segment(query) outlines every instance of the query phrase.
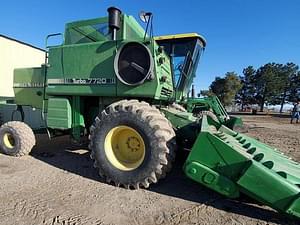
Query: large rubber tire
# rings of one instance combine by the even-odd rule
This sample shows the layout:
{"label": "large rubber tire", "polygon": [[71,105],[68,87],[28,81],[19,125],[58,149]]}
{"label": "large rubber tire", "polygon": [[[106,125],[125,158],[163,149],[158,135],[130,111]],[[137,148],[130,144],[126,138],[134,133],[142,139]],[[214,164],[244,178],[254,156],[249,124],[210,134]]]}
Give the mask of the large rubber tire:
{"label": "large rubber tire", "polygon": [[22,122],[18,121],[11,121],[4,124],[0,127],[0,152],[11,156],[20,157],[29,154],[36,142],[34,133],[33,132],[31,128],[26,124]]}
{"label": "large rubber tire", "polygon": [[[90,141],[91,157],[94,161],[94,165],[99,171],[100,176],[104,177],[108,183],[112,183],[118,186],[123,186],[126,188],[137,189],[141,187],[148,188],[150,183],[156,183],[159,179],[164,177],[167,171],[170,170],[171,164],[175,157],[175,150],[176,146],[175,139],[175,133],[170,123],[160,111],[156,107],[152,106],[145,102],[140,102],[137,100],[122,100],[111,105],[101,112],[90,129]],[[132,128],[139,133],[143,140],[145,145],[145,155],[142,162],[138,167],[128,171],[125,171],[118,168],[111,163],[108,158],[105,151],[105,139],[111,130],[121,126],[126,126]]]}

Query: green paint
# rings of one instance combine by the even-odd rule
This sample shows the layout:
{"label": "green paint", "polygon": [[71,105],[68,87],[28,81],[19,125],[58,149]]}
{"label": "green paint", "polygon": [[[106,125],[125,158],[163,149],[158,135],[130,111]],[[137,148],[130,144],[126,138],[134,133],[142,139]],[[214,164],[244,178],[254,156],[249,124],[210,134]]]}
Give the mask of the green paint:
{"label": "green paint", "polygon": [[172,108],[161,108],[161,110],[169,121],[170,121],[176,132],[177,140],[177,144],[184,147],[184,148],[188,148],[188,149],[192,147],[200,131],[200,127],[197,121],[197,118],[192,115],[192,113],[184,112],[180,112]]}
{"label": "green paint", "polygon": [[64,130],[72,128],[72,110],[71,105],[68,99],[64,98],[49,98],[48,103],[47,123],[47,127],[54,129],[59,129]]}
{"label": "green paint", "polygon": [[216,191],[228,197],[233,198],[239,197],[239,190],[236,184],[229,179],[224,176],[223,176],[206,166],[197,162],[192,162],[188,164],[187,164],[185,168],[185,172],[188,177],[196,181],[197,181],[201,180],[203,185]]}
{"label": "green paint", "polygon": [[44,91],[45,67],[40,67],[42,68],[33,68],[15,69],[14,72],[14,86],[15,100],[16,104],[21,105],[28,105],[37,108],[42,109],[44,96]]}
{"label": "green paint", "polygon": [[79,96],[73,96],[72,99],[72,135],[74,139],[79,140],[82,135],[81,134],[85,126],[83,115],[81,113],[82,109],[81,108],[81,100]]}
{"label": "green paint", "polygon": [[[187,159],[184,166],[184,170],[187,176],[196,181],[228,197],[232,198],[237,197],[239,192],[242,192],[265,204],[266,204],[277,210],[292,215],[299,216],[300,202],[299,197],[300,187],[299,189],[300,180],[299,176],[300,170],[300,165],[269,146],[261,143],[256,140],[241,134],[237,133],[222,125],[219,128],[213,125],[207,116],[203,116],[201,123],[201,132],[197,138]],[[197,171],[192,173],[190,171]]]}
{"label": "green paint", "polygon": [[161,108],[161,110],[169,121],[171,122],[174,128],[179,129],[189,125],[192,123],[196,122],[197,118],[192,115],[192,113],[186,112],[180,112],[172,108]]}

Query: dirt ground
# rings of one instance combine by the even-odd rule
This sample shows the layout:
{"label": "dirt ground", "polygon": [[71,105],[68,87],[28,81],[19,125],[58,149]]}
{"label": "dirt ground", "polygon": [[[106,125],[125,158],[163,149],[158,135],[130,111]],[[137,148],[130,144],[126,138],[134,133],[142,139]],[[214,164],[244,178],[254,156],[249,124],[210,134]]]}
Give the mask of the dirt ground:
{"label": "dirt ground", "polygon": [[[181,169],[185,156],[184,154],[178,155],[175,166],[167,178],[145,190],[126,190],[122,188],[117,188],[105,183],[100,179],[92,165],[88,151],[81,149],[68,149],[70,143],[67,137],[62,137],[48,142],[45,137],[39,136],[39,146],[33,150],[31,155],[21,158],[16,158],[0,155],[0,224],[7,225],[15,224],[34,225],[38,224],[49,225],[74,225],[85,224],[100,225],[118,224],[127,225],[200,224],[228,224],[237,225],[248,224],[252,225],[269,224],[300,224],[299,221],[286,218],[268,207],[260,205],[245,197],[235,200],[229,200],[207,189],[185,177]],[[243,120],[248,127],[247,135],[254,137],[281,150],[288,155],[300,162],[300,125],[291,125],[288,118],[283,118],[267,116],[243,116]]]}

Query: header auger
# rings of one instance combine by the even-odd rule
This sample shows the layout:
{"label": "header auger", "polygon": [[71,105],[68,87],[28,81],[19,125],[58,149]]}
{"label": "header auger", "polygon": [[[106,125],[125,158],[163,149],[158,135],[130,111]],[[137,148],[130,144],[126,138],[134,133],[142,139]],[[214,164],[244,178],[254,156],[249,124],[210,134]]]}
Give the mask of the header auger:
{"label": "header auger", "polygon": [[[109,15],[106,17],[68,23],[65,28],[64,40],[61,45],[48,47],[46,64],[39,68],[16,69],[14,73],[14,82],[15,102],[23,120],[28,116],[23,110],[24,106],[39,109],[45,125],[44,129],[53,137],[63,134],[69,134],[77,141],[89,136],[89,145],[92,160],[100,175],[108,182],[118,186],[136,189],[141,187],[146,188],[165,176],[174,161],[176,152],[185,149],[191,150],[184,166],[184,171],[188,177],[230,198],[236,198],[242,192],[281,212],[300,217],[299,164],[290,160],[278,151],[258,141],[232,130],[236,119],[230,118],[217,98],[203,99],[189,98],[188,94],[195,76],[199,59],[206,45],[205,38],[195,33],[154,37],[146,32],[133,17],[124,14],[118,9],[113,7],[108,9]],[[10,121],[1,126],[0,133],[1,152],[14,156],[21,156],[28,153],[35,144],[35,138],[29,126],[22,122]],[[151,13],[143,13],[143,22],[151,23]]]}

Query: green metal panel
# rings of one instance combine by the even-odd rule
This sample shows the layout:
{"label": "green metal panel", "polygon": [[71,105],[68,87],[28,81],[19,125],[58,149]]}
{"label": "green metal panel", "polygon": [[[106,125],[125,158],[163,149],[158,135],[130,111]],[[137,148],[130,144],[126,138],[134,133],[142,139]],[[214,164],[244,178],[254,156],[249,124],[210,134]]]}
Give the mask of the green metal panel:
{"label": "green metal panel", "polygon": [[62,76],[63,72],[63,58],[62,60],[63,52],[61,46],[54,46],[56,47],[52,47],[49,49],[48,58],[48,65],[49,65],[47,69],[47,78],[50,74],[50,77],[58,77]]}
{"label": "green metal panel", "polygon": [[42,68],[29,68],[15,69],[14,72],[14,86],[15,100],[16,104],[21,105],[27,105],[41,109],[42,109],[43,105],[44,93],[45,71],[45,67],[40,67]]}
{"label": "green metal panel", "polygon": [[48,103],[47,125],[49,128],[56,129],[68,129],[72,128],[72,111],[70,103],[68,99],[64,98],[49,98]]}
{"label": "green metal panel", "polygon": [[144,38],[145,32],[143,28],[141,26],[135,19],[133,16],[127,15],[123,15],[122,20],[123,20],[122,33],[123,34],[122,37],[123,40],[133,40],[140,39]]}
{"label": "green metal panel", "polygon": [[81,110],[83,104],[81,104],[82,102],[79,96],[73,96],[72,99],[72,135],[74,139],[79,140],[81,136],[81,132],[84,130],[85,124],[83,115],[81,114],[82,108]]}
{"label": "green metal panel", "polygon": [[272,170],[266,169],[266,167],[259,163],[253,161],[251,166],[247,169],[237,182],[243,189],[243,191],[254,198],[266,203],[270,205],[274,208],[280,211],[285,211],[297,196],[299,193],[299,188],[291,183],[287,182],[283,182],[284,179]]}
{"label": "green metal panel", "polygon": [[287,213],[295,216],[299,218],[300,218],[300,198],[299,198],[295,200],[289,207],[286,211],[287,211]]}
{"label": "green metal panel", "polygon": [[[116,78],[113,67],[113,57],[115,53],[115,42],[111,41],[112,42],[100,42],[87,44],[69,45],[53,49],[53,52],[50,51],[49,61],[50,67],[47,74],[47,81],[48,85],[47,90],[47,94],[52,95],[80,95],[84,96],[88,95],[99,96],[116,96]],[[60,58],[62,60],[58,62]]]}
{"label": "green metal panel", "polygon": [[179,129],[189,125],[194,122],[196,122],[197,118],[192,115],[192,113],[186,112],[182,112],[172,108],[161,108],[161,110],[169,121],[171,122],[174,128]]}
{"label": "green metal panel", "polygon": [[202,180],[202,182],[201,183],[207,187],[212,189],[226,196],[234,198],[239,197],[239,189],[237,185],[232,181],[226,177],[218,173],[206,166],[197,162],[194,161],[188,164],[187,164],[185,168],[186,174],[188,177],[196,181]]}
{"label": "green metal panel", "polygon": [[195,141],[199,133],[200,128],[197,122],[197,118],[192,115],[192,113],[184,112],[177,111],[177,110],[171,107],[172,108],[161,108],[161,110],[169,121],[170,121],[172,125],[176,131],[177,141],[177,143],[185,147],[186,148],[191,148]]}

